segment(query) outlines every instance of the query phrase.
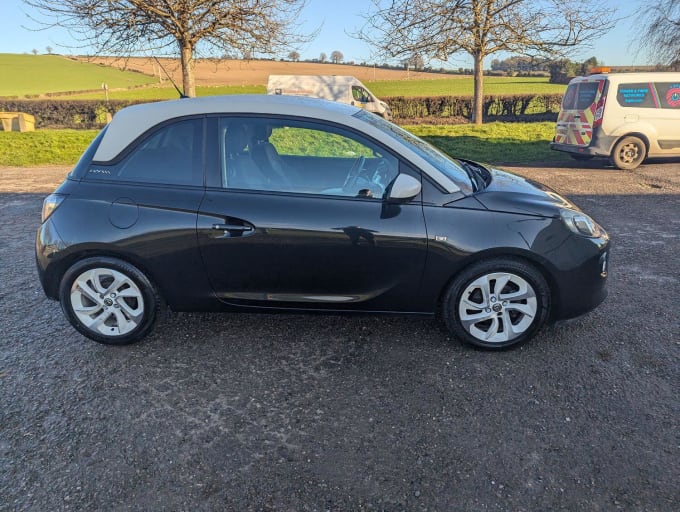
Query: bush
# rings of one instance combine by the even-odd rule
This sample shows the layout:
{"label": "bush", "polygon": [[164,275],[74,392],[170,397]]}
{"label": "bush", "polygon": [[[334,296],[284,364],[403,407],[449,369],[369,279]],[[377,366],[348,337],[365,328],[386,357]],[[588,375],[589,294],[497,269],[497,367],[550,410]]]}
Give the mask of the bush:
{"label": "bush", "polygon": [[[435,122],[443,118],[460,118],[471,119],[472,113],[472,97],[466,96],[438,96],[434,97],[393,97],[381,98],[389,105],[392,110],[395,120],[434,118]],[[483,111],[485,118],[510,121],[524,119],[546,114],[555,115],[559,113],[562,94],[521,94],[504,96],[484,96]]]}
{"label": "bush", "polygon": [[[3,97],[0,101],[0,111],[23,112],[36,116],[36,128],[60,128],[83,129],[99,128],[105,125],[107,113],[114,114],[121,109],[130,105],[148,102],[148,100],[111,100],[107,102],[103,100],[21,100]],[[382,98],[391,107],[396,122],[405,121],[438,124],[445,123],[460,123],[471,119],[472,111],[472,96],[434,96],[430,97],[390,97]],[[508,121],[554,120],[559,112],[562,94],[523,94],[502,96],[484,96],[483,112],[485,119]]]}

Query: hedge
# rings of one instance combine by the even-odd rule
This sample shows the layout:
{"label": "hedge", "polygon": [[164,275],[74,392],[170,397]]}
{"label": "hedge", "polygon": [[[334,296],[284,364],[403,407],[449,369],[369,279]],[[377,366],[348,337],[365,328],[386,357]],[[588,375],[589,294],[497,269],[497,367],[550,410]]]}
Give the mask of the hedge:
{"label": "hedge", "polygon": [[[471,119],[473,107],[473,98],[468,96],[437,96],[435,97],[396,97],[382,98],[391,108],[395,119],[448,118],[460,118]],[[483,113],[485,118],[497,118],[507,120],[514,120],[537,114],[558,114],[563,94],[522,94],[520,95],[494,96],[484,96]]]}
{"label": "hedge", "polygon": [[[0,99],[0,111],[29,113],[36,117],[36,128],[61,128],[84,129],[102,127],[106,122],[106,113],[112,114],[127,106],[146,102],[137,100],[57,100],[48,99],[34,100]],[[391,108],[396,121],[424,120],[436,123],[448,122],[454,124],[471,119],[472,107],[472,98],[465,96],[436,96],[434,97],[390,97],[382,98]],[[516,120],[545,120],[555,117],[559,112],[562,94],[525,94],[524,95],[488,96],[484,98],[483,110],[485,118],[509,121]]]}
{"label": "hedge", "polygon": [[88,129],[102,127],[106,122],[107,113],[113,114],[125,107],[135,104],[143,103],[143,101],[127,100],[112,100],[108,102],[101,100],[26,100],[0,99],[0,112],[23,112],[34,115],[36,119],[36,128],[55,128]]}

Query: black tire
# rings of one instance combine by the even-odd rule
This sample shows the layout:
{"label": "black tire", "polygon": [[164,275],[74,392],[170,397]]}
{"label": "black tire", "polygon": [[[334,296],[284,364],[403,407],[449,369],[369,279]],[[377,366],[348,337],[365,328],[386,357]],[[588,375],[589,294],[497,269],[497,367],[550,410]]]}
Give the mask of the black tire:
{"label": "black tire", "polygon": [[587,161],[592,159],[595,157],[592,155],[581,154],[575,153],[570,153],[570,157],[575,160],[580,161]]}
{"label": "black tire", "polygon": [[646,157],[647,149],[645,143],[637,137],[629,136],[621,139],[615,146],[611,155],[611,162],[618,168],[624,170],[629,170],[637,168],[643,162]]}
{"label": "black tire", "polygon": [[[115,258],[107,257],[92,257],[77,262],[68,269],[61,280],[59,296],[62,309],[66,317],[75,329],[85,336],[100,343],[111,345],[126,345],[139,341],[151,332],[159,317],[163,302],[157,289],[143,273],[131,264]],[[94,322],[89,326],[84,322],[90,319]],[[108,286],[107,294],[99,293]],[[83,287],[76,284],[77,279],[81,281]],[[121,284],[111,288],[116,283],[117,278]]]}
{"label": "black tire", "polygon": [[[544,277],[534,266],[520,259],[508,258],[499,258],[479,262],[468,267],[458,274],[448,288],[442,304],[442,316],[449,331],[457,338],[476,347],[487,349],[504,349],[518,345],[533,337],[544,324],[549,316],[550,308],[550,290]],[[487,301],[484,301],[481,283],[486,282],[490,293]],[[511,294],[521,295],[524,289],[528,297],[514,299]],[[509,276],[502,290],[495,290],[496,286],[501,286],[505,276]],[[469,320],[476,315],[487,317],[478,321]],[[465,297],[467,305],[463,310],[461,302]],[[467,317],[464,321],[461,317],[461,309]],[[469,306],[479,303],[479,308]],[[491,333],[491,339],[483,339]],[[507,320],[511,325],[505,326]],[[511,327],[518,329],[516,333]],[[504,295],[509,298],[503,300]]]}

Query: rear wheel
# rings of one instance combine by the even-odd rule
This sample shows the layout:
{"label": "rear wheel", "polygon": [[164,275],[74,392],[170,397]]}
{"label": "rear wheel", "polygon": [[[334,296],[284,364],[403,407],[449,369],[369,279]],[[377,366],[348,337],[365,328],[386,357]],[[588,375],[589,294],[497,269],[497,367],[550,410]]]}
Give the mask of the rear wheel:
{"label": "rear wheel", "polygon": [[466,269],[454,279],[444,299],[442,315],[450,332],[460,339],[475,346],[490,349],[498,349],[507,348],[521,343],[529,339],[542,327],[548,316],[550,305],[550,291],[544,278],[538,270],[521,260],[501,258],[481,262]]}
{"label": "rear wheel", "polygon": [[102,257],[93,257],[78,262],[68,269],[62,280],[59,293],[61,305],[67,319],[83,335],[95,341],[106,344],[121,345],[133,343],[145,337],[153,328],[159,315],[161,300],[157,290],[145,275],[135,267],[126,262],[114,258]]}
{"label": "rear wheel", "polygon": [[612,163],[619,169],[628,170],[637,168],[644,160],[647,152],[645,143],[637,137],[629,136],[622,139],[616,144],[613,150],[611,158]]}

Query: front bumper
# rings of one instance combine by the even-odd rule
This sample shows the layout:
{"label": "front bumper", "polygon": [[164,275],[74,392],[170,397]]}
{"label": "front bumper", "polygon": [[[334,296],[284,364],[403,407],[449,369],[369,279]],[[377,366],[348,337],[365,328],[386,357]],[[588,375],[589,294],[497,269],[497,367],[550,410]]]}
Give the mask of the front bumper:
{"label": "front bumper", "polygon": [[559,273],[557,277],[559,291],[555,299],[557,303],[554,312],[553,320],[563,320],[576,317],[586,313],[594,309],[606,299],[608,292],[606,285],[609,272],[609,264],[611,247],[608,238],[605,236],[599,239],[587,239],[596,246],[595,252],[577,267]]}

